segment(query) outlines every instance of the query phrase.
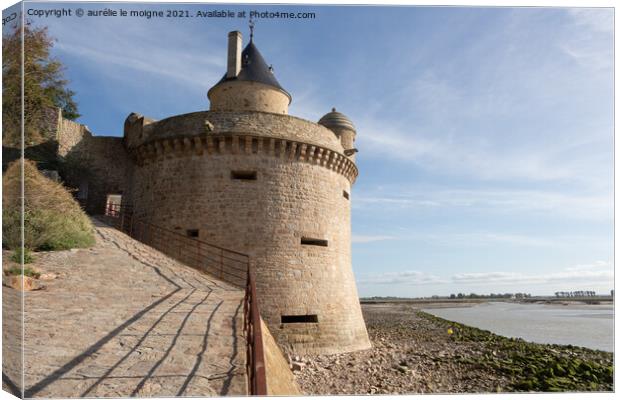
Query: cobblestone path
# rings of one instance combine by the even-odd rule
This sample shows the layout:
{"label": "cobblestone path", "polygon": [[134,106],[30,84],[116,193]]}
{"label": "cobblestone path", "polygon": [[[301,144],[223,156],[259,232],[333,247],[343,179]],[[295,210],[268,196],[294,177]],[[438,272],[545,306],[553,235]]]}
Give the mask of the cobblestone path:
{"label": "cobblestone path", "polygon": [[46,282],[45,290],[25,293],[25,344],[24,348],[26,397],[53,397],[202,396],[245,395],[245,340],[243,336],[243,291],[189,268],[138,242],[96,220],[97,244],[93,248],[74,251],[47,253],[39,257],[36,267],[42,270],[59,274],[56,280]]}

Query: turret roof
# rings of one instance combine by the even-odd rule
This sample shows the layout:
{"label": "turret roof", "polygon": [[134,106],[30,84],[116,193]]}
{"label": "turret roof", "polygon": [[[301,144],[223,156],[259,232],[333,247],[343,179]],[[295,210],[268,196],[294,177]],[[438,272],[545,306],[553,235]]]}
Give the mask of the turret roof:
{"label": "turret roof", "polygon": [[272,86],[283,91],[290,96],[281,86],[275,77],[273,70],[266,62],[256,46],[254,44],[252,39],[242,52],[241,59],[241,69],[237,77],[227,78],[226,73],[224,76],[218,83],[235,80],[257,82]]}
{"label": "turret roof", "polygon": [[324,115],[318,122],[319,124],[324,126],[328,128],[346,128],[354,131],[356,130],[351,120],[345,115],[339,112],[334,108],[332,108],[332,111]]}

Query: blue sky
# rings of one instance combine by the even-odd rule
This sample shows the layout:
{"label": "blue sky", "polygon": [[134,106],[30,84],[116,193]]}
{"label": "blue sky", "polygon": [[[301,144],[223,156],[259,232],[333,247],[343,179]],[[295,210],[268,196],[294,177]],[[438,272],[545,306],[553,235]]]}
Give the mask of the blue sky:
{"label": "blue sky", "polygon": [[[353,120],[357,127],[359,177],[353,189],[353,265],[361,296],[425,296],[455,293],[525,292],[547,295],[559,290],[594,290],[608,293],[613,287],[613,9],[524,8],[474,8],[390,7],[175,5],[189,11],[223,9],[232,10],[315,11],[315,20],[256,20],[255,42],[283,85],[293,96],[290,114],[316,121],[334,106]],[[241,30],[248,37],[246,19],[62,18],[33,18],[35,24],[46,25],[57,41],[52,52],[63,62],[82,115],[79,120],[100,135],[122,135],[123,120],[132,111],[158,119],[208,108],[207,90],[225,73],[226,35],[229,30]],[[129,9],[169,9],[168,5],[124,5]],[[117,4],[87,4],[84,9],[122,8]],[[58,5],[29,3],[26,8],[49,9]]]}

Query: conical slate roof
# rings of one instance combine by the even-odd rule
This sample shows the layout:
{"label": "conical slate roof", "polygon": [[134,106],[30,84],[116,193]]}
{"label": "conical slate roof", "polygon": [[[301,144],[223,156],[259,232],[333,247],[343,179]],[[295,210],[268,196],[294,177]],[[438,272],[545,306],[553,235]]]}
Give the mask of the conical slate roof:
{"label": "conical slate roof", "polygon": [[275,77],[271,69],[267,64],[257,48],[251,40],[242,52],[241,57],[241,70],[237,77],[227,78],[226,73],[219,83],[226,81],[234,80],[258,82],[264,84],[272,86],[283,91],[288,94],[281,86]]}
{"label": "conical slate roof", "polygon": [[332,108],[332,111],[323,116],[317,123],[328,128],[346,128],[351,130],[356,131],[356,130],[352,122],[348,117],[341,113],[337,112],[335,108]]}

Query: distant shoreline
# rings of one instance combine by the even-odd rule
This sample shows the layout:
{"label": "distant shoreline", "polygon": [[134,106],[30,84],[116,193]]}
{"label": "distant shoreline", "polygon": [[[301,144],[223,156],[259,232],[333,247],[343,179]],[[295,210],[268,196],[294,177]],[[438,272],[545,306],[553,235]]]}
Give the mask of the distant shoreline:
{"label": "distant shoreline", "polygon": [[599,296],[601,297],[567,298],[543,297],[534,297],[526,299],[487,298],[471,299],[402,299],[360,298],[360,304],[398,304],[421,305],[425,308],[447,308],[470,307],[481,304],[493,302],[503,302],[525,304],[542,304],[565,305],[613,305],[613,297],[609,296]]}

